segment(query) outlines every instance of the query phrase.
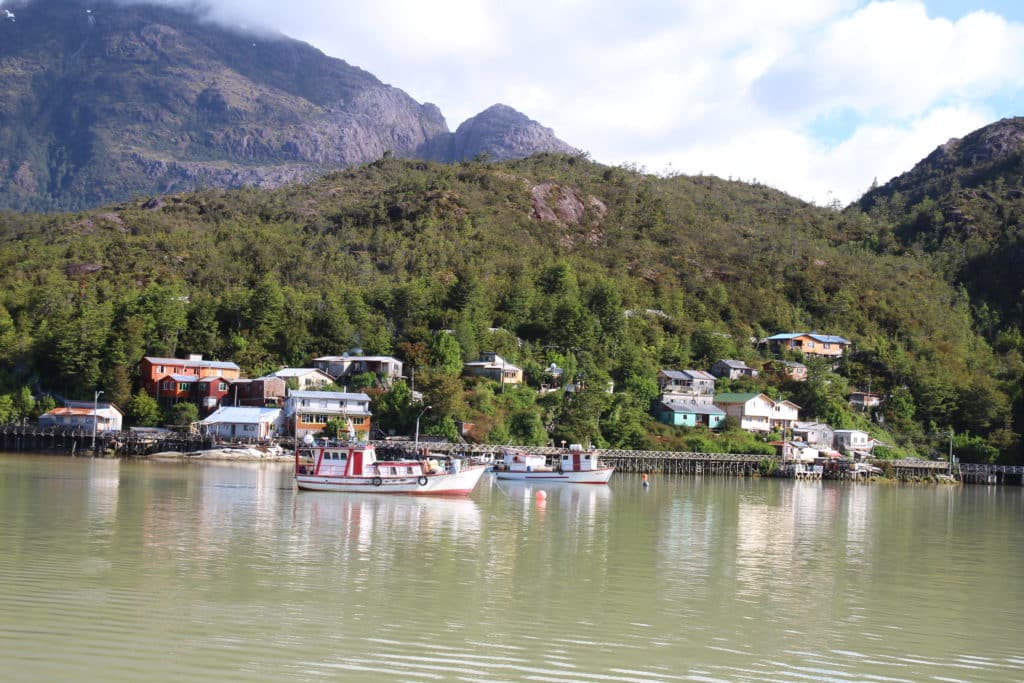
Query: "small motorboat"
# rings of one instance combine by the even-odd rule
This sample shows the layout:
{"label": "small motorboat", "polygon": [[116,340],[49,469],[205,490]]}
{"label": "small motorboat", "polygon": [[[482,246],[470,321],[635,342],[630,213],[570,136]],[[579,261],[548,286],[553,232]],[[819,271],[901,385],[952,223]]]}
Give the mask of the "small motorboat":
{"label": "small motorboat", "polygon": [[503,449],[502,459],[491,468],[498,480],[512,480],[538,482],[553,482],[591,484],[607,484],[614,471],[614,466],[601,466],[597,451],[586,450],[579,444],[571,444],[567,452],[553,456],[549,462],[548,456],[529,453],[519,449]]}

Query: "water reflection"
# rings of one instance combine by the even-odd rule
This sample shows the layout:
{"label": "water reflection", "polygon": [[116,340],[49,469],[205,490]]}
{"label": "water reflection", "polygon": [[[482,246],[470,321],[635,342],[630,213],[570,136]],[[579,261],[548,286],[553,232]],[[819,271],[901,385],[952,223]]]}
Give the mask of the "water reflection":
{"label": "water reflection", "polygon": [[654,477],[646,490],[637,476],[617,475],[607,487],[484,481],[469,499],[295,492],[289,468],[254,464],[197,464],[0,457],[0,653],[6,680],[170,680],[468,680],[663,681],[1024,680],[1017,633],[1024,629],[1022,491],[1012,489],[870,486],[815,482]]}

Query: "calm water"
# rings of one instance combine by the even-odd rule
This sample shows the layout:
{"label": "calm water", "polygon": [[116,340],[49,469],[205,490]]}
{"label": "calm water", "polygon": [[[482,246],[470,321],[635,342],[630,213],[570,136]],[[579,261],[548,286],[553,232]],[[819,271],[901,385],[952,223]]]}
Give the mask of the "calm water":
{"label": "calm water", "polygon": [[636,477],[615,475],[609,487],[546,487],[546,499],[538,500],[536,487],[483,481],[468,501],[294,492],[288,467],[275,464],[184,464],[0,454],[0,679],[7,681],[543,681],[547,682],[716,681],[1024,681],[1024,499],[1021,488],[904,486],[656,477],[645,491]]}

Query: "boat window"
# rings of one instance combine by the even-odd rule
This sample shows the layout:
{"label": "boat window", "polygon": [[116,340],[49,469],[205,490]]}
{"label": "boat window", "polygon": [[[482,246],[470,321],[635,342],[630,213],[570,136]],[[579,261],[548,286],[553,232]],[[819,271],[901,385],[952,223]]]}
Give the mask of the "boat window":
{"label": "boat window", "polygon": [[414,474],[413,469],[410,465],[408,468],[407,466],[407,474]]}
{"label": "boat window", "polygon": [[390,474],[393,475],[397,475],[397,468],[395,467],[391,467],[390,470]]}

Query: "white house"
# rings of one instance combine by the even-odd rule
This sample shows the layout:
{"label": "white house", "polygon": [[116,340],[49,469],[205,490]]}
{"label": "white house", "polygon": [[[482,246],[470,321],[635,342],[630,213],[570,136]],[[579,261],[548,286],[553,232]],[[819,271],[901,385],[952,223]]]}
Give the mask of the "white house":
{"label": "white house", "polygon": [[292,391],[285,402],[284,411],[295,437],[301,438],[308,434],[315,434],[321,431],[333,420],[351,421],[358,436],[362,439],[367,438],[371,427],[370,397],[364,393],[326,392],[322,391]]}
{"label": "white house", "polygon": [[847,455],[869,455],[874,445],[874,442],[867,433],[859,430],[839,429],[835,431],[835,449]]}
{"label": "white house", "polygon": [[269,374],[260,379],[264,379],[274,377],[283,379],[287,382],[293,379],[297,384],[297,390],[314,390],[328,385],[333,384],[334,380],[331,376],[321,370],[314,368],[284,368],[275,372]]}
{"label": "white house", "polygon": [[716,378],[709,373],[698,370],[660,370],[657,376],[657,380],[661,394],[661,402],[669,405],[682,402],[688,403],[707,404],[713,403]]}
{"label": "white house", "polygon": [[798,421],[800,407],[796,404],[787,400],[774,402],[771,421],[771,427],[784,432],[792,429],[793,425]]}
{"label": "white house", "polygon": [[523,380],[523,373],[522,369],[493,352],[485,352],[480,354],[480,360],[464,363],[464,374],[479,377],[484,377],[505,384],[521,384]]}
{"label": "white house", "polygon": [[721,408],[728,416],[733,417],[738,421],[741,428],[748,431],[766,433],[772,431],[771,421],[775,414],[775,402],[765,394],[757,393],[723,393],[714,397],[714,404]]}
{"label": "white house", "polygon": [[788,462],[795,462],[810,463],[817,459],[820,455],[819,451],[805,442],[795,441],[785,441],[780,444],[782,459]]}
{"label": "white house", "polygon": [[241,439],[264,440],[282,434],[284,427],[284,416],[282,410],[278,408],[250,407],[221,407],[198,424],[203,433],[223,439]]}
{"label": "white house", "polygon": [[402,377],[403,367],[402,361],[389,356],[375,356],[353,355],[346,353],[340,356],[323,356],[313,359],[313,366],[338,380],[343,380],[353,375],[371,372],[378,376],[386,386],[391,386],[395,379]]}
{"label": "white house", "polygon": [[107,402],[67,401],[65,407],[59,407],[39,416],[38,423],[41,428],[57,427],[70,428],[77,428],[91,432],[95,424],[96,433],[122,430],[123,415],[115,404]]}

